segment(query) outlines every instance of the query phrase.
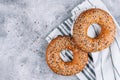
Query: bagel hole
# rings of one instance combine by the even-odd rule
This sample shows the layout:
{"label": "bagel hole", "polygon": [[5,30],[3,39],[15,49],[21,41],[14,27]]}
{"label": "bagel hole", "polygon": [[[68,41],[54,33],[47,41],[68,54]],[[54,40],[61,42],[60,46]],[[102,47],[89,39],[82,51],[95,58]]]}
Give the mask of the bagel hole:
{"label": "bagel hole", "polygon": [[60,53],[60,55],[61,59],[65,62],[71,62],[73,59],[73,52],[70,50],[62,50]]}
{"label": "bagel hole", "polygon": [[90,25],[87,31],[87,33],[88,37],[93,38],[99,37],[98,36],[101,32],[101,28],[99,24],[95,23],[94,23]]}

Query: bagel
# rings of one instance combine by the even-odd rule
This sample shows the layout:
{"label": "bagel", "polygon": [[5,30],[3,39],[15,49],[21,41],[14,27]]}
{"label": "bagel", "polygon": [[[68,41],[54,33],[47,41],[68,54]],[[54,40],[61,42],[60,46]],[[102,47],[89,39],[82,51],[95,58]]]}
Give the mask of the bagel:
{"label": "bagel", "polygon": [[[110,14],[103,10],[98,8],[91,8],[93,9],[89,9],[81,13],[76,20],[73,27],[73,39],[76,45],[82,50],[88,52],[94,52],[102,50],[110,46],[110,45],[114,40],[116,30],[116,26],[111,16],[110,15]],[[99,35],[97,37],[93,38],[92,38],[87,35],[87,31],[88,29],[91,24],[94,24],[95,23],[99,25],[100,25],[101,29],[101,31]]]}
{"label": "bagel", "polygon": [[[76,75],[74,74],[78,73],[83,70],[83,69],[87,63],[88,61],[88,55],[87,53],[82,51],[74,45],[72,38],[68,36],[59,36],[57,37],[50,42],[46,50],[46,60],[48,65],[52,70],[54,72],[60,75],[68,76],[72,75]],[[71,50],[73,53],[73,57],[72,61],[68,62],[65,62],[61,59],[60,54],[60,52],[63,50]]]}

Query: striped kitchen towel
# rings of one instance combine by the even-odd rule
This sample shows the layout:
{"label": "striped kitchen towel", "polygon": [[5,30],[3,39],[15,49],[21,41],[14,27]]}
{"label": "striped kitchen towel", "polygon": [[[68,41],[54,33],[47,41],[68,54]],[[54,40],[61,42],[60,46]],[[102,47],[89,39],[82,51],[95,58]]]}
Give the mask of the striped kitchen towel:
{"label": "striped kitchen towel", "polygon": [[[89,56],[88,63],[84,69],[79,73],[75,75],[81,80],[120,80],[120,67],[119,69],[120,65],[120,28],[118,24],[117,23],[114,18],[113,18],[115,22],[117,27],[117,31],[114,43],[108,48],[105,49],[99,52],[89,53]],[[85,0],[83,3],[78,5],[71,11],[72,15],[73,16],[71,16],[58,26],[58,27],[51,31],[51,32],[46,38],[46,39],[48,42],[48,43],[53,39],[59,35],[67,35],[71,36],[72,34],[72,28],[75,20],[80,13],[88,9],[93,8],[100,8],[107,11],[109,13],[110,13],[106,7],[102,2],[103,1],[97,0]],[[93,37],[97,36],[100,32],[100,28],[97,24],[93,24],[89,29],[88,34],[89,36]],[[70,52],[66,51],[62,53],[61,52],[61,56],[64,61],[70,61],[71,58],[72,60],[72,54]]]}

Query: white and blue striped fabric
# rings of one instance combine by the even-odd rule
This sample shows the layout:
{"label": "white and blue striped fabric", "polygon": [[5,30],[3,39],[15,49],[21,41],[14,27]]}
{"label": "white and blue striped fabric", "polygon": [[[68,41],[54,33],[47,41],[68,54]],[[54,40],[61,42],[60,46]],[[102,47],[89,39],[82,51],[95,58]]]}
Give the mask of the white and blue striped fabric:
{"label": "white and blue striped fabric", "polygon": [[[103,50],[99,52],[89,53],[89,54],[88,65],[87,63],[86,67],[79,73],[75,75],[77,76],[79,80],[120,80],[120,28],[118,24],[117,23],[114,18],[113,18],[115,22],[117,27],[117,31],[116,35],[115,40],[113,43],[110,47]],[[59,35],[67,35],[71,36],[72,34],[72,28],[75,20],[80,13],[88,9],[93,8],[100,8],[107,11],[109,13],[110,13],[106,7],[102,2],[103,1],[97,0],[86,0],[81,4],[77,5],[71,12],[72,14],[72,16],[71,16],[58,26],[58,27],[51,31],[51,32],[46,38],[46,39],[48,42],[48,43],[53,39]],[[88,34],[89,36],[94,37],[98,35],[100,31],[100,27],[99,29],[98,25],[94,24],[89,28]],[[69,52],[60,53],[63,55],[62,58],[64,61],[70,61],[68,60],[72,59],[72,54]]]}

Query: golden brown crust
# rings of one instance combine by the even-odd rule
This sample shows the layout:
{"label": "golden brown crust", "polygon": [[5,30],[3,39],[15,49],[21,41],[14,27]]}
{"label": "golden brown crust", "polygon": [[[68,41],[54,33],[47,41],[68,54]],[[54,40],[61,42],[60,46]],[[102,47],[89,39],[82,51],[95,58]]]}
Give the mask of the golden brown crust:
{"label": "golden brown crust", "polygon": [[[66,76],[74,75],[79,72],[84,68],[87,63],[88,59],[88,55],[87,53],[82,51],[75,46],[71,37],[67,36],[58,36],[58,37],[52,40],[48,46],[46,52],[46,60],[48,65],[55,73]],[[73,53],[73,60],[70,62],[64,62],[60,57],[60,51],[62,50],[66,50],[64,49],[71,50]]]}
{"label": "golden brown crust", "polygon": [[[78,18],[76,19],[73,29],[73,37],[74,41],[78,47],[82,49],[83,51],[90,52],[94,52],[102,50],[108,47],[113,41],[115,36],[116,28],[115,24],[111,16],[105,11],[97,8],[95,8],[87,10],[80,14]],[[93,38],[91,38],[87,36],[87,32],[88,28],[91,24],[95,23],[96,23],[100,25],[101,27],[101,33],[97,36],[99,37]]]}

